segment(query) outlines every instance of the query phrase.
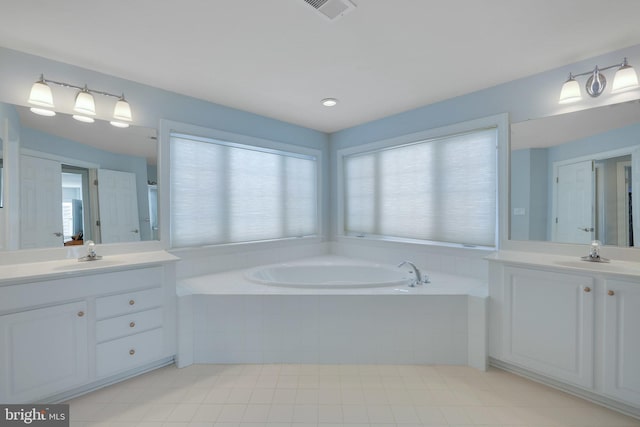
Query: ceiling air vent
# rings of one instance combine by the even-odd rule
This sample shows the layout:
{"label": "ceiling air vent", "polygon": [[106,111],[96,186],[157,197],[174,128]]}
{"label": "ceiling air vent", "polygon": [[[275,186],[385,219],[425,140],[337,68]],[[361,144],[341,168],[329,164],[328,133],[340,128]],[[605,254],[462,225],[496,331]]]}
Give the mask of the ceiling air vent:
{"label": "ceiling air vent", "polygon": [[348,0],[303,0],[317,11],[323,16],[332,21],[341,17],[355,8],[355,4]]}

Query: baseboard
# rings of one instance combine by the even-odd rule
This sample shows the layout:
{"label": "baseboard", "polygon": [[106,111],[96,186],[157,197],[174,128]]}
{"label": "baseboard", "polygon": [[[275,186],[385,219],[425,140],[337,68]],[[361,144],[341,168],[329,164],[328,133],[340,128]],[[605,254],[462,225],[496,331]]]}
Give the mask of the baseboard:
{"label": "baseboard", "polygon": [[113,376],[96,381],[68,391],[50,396],[44,399],[40,399],[38,403],[49,403],[53,404],[58,403],[62,403],[72,399],[114,384],[134,377],[174,363],[174,357],[172,356],[142,366],[135,369],[129,370]]}
{"label": "baseboard", "polygon": [[635,407],[580,388],[562,382],[511,364],[507,362],[502,361],[489,357],[489,364],[490,366],[504,370],[534,381],[551,387],[575,396],[579,397],[607,408],[635,418],[640,419],[640,408]]}

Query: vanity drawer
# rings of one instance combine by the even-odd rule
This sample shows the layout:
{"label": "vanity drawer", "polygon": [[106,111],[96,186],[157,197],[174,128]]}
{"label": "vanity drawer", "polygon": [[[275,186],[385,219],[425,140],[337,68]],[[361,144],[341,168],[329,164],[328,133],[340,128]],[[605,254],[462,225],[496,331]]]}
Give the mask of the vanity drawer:
{"label": "vanity drawer", "polygon": [[156,328],[162,326],[163,316],[163,312],[161,308],[157,308],[149,310],[143,311],[98,321],[96,325],[96,338],[97,342],[102,342],[129,335],[134,334]]}
{"label": "vanity drawer", "polygon": [[102,319],[145,310],[152,308],[158,307],[162,305],[162,288],[154,288],[141,291],[125,293],[111,296],[96,298],[96,319]]}
{"label": "vanity drawer", "polygon": [[104,377],[118,372],[127,370],[138,366],[161,358],[163,350],[163,329],[159,328],[96,345],[96,372],[98,377]]}

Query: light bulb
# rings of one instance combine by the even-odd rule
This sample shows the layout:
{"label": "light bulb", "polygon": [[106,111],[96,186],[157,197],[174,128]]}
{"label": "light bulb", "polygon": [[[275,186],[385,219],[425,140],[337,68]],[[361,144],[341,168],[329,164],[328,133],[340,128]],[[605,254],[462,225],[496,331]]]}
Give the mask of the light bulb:
{"label": "light bulb", "polygon": [[132,117],[131,110],[129,103],[125,99],[123,94],[121,98],[117,101],[114,110],[113,117],[116,122],[121,122],[123,121],[128,122],[132,121]]}
{"label": "light bulb", "polygon": [[93,96],[88,90],[87,86],[85,84],[85,88],[77,94],[74,107],[74,111],[83,115],[87,115],[92,116],[96,115],[95,108],[95,102]]}
{"label": "light bulb", "polygon": [[563,84],[561,91],[560,97],[558,102],[561,104],[564,104],[578,101],[582,99],[581,95],[580,86],[579,84],[570,73],[568,80]]}
{"label": "light bulb", "polygon": [[54,108],[51,88],[45,83],[43,75],[40,75],[40,80],[34,83],[31,89],[30,94],[28,101],[31,104],[42,107],[50,108]]}
{"label": "light bulb", "polygon": [[620,68],[616,71],[613,82],[612,87],[612,93],[615,93],[637,88],[638,86],[638,78],[636,73],[634,69],[627,62],[627,58],[624,58],[623,62]]}

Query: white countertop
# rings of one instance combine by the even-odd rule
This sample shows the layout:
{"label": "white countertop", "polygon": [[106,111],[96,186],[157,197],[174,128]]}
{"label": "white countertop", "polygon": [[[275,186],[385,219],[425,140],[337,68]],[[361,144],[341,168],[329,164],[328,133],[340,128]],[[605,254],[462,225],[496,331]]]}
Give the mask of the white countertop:
{"label": "white countertop", "polygon": [[636,262],[612,260],[608,263],[603,263],[583,261],[579,257],[532,252],[518,251],[499,251],[486,257],[487,261],[527,267],[536,267],[555,270],[559,270],[577,272],[588,274],[623,276],[627,278],[640,279],[640,262]]}
{"label": "white countertop", "polygon": [[4,286],[36,281],[55,279],[74,276],[80,276],[111,271],[124,270],[178,261],[179,258],[165,251],[155,251],[151,252],[139,252],[104,256],[101,260],[81,262],[74,258],[68,259],[6,265],[0,265],[0,286]]}

